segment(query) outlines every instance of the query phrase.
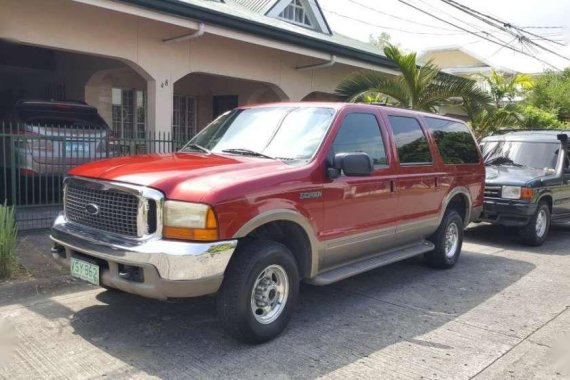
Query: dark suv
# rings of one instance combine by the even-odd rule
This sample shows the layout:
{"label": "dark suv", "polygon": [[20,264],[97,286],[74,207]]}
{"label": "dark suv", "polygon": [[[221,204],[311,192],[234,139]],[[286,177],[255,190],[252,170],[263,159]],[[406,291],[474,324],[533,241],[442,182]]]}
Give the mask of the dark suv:
{"label": "dark suv", "polygon": [[566,132],[548,130],[550,131],[523,131],[509,132],[484,138],[480,143],[486,165],[486,180],[483,221],[511,227],[518,227],[521,238],[528,245],[537,246],[542,244],[547,237],[551,223],[566,223],[570,221],[570,173]]}

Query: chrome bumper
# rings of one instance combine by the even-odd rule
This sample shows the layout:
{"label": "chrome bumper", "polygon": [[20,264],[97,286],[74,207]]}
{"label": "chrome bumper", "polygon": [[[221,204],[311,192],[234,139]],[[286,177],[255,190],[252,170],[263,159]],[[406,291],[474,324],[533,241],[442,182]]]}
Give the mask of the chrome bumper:
{"label": "chrome bumper", "polygon": [[[233,253],[237,246],[237,240],[222,241],[209,243],[201,243],[163,240],[158,238],[142,241],[121,240],[101,232],[67,222],[64,216],[60,215],[55,221],[51,233],[51,238],[56,244],[65,247],[65,254],[53,253],[54,259],[69,267],[71,257],[75,254],[83,255],[105,261],[109,267],[101,271],[101,284],[114,288],[152,298],[192,297],[215,293],[221,284],[225,270]],[[144,282],[128,281],[121,277],[119,271],[119,264],[142,268],[144,272]]]}

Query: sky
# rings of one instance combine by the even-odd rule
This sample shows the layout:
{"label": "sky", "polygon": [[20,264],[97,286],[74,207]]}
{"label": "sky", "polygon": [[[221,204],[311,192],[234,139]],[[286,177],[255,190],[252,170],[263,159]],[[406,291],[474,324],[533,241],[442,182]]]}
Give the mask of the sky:
{"label": "sky", "polygon": [[[370,35],[378,35],[383,32],[389,33],[392,41],[405,49],[418,52],[443,47],[462,47],[496,66],[527,73],[537,73],[552,68],[549,64],[559,69],[570,66],[570,59],[565,59],[548,52],[522,45],[511,35],[501,31],[451,7],[440,0],[404,0],[407,2],[448,21],[479,33],[488,33],[506,42],[509,46],[537,57],[545,62],[540,61],[484,40],[431,17],[402,3],[398,0],[319,0],[320,4],[332,29],[336,32],[359,40],[368,41]],[[563,46],[541,39],[533,41],[559,54],[570,58],[570,0],[455,0],[458,2],[476,10],[520,27],[563,27],[554,29],[530,28],[525,30],[549,39],[554,39]]]}

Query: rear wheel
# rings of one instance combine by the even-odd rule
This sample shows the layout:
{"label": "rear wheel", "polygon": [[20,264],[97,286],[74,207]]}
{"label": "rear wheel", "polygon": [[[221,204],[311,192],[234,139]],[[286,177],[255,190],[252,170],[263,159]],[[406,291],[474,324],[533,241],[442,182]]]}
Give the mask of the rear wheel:
{"label": "rear wheel", "polygon": [[226,330],[233,336],[239,340],[251,343],[261,343],[274,338],[284,330],[291,316],[298,297],[299,287],[299,276],[297,267],[294,257],[287,247],[279,243],[271,241],[252,241],[239,248],[231,262],[217,297],[218,314]]}
{"label": "rear wheel", "polygon": [[519,235],[523,243],[530,246],[541,246],[547,238],[550,227],[551,217],[550,208],[546,202],[540,202],[535,213],[531,218],[529,224],[519,229]]}
{"label": "rear wheel", "polygon": [[435,246],[434,250],[425,254],[427,262],[430,266],[437,268],[445,269],[453,267],[458,260],[462,248],[464,227],[463,220],[457,211],[453,209],[448,209],[445,214],[437,231],[433,234],[429,240],[433,242]]}

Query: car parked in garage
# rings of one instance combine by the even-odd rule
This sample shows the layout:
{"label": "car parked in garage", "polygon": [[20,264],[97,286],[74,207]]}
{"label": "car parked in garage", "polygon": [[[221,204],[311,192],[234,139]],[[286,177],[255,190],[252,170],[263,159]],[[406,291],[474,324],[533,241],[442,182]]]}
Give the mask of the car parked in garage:
{"label": "car parked in garage", "polygon": [[157,299],[201,296],[216,293],[219,318],[234,337],[250,342],[264,342],[276,336],[285,328],[297,300],[300,280],[317,285],[326,285],[390,263],[423,254],[428,264],[437,268],[451,268],[457,263],[461,251],[464,227],[482,212],[485,173],[481,155],[470,129],[461,121],[427,113],[370,105],[331,103],[283,103],[239,108],[221,115],[176,154],[128,157],[94,162],[72,169],[65,183],[64,211],[56,220],[51,232],[54,259],[71,268],[71,274],[91,283]]}
{"label": "car parked in garage", "polygon": [[0,157],[6,157],[2,161],[10,168],[15,169],[19,174],[29,176],[56,175],[63,175],[72,167],[93,160],[107,157],[107,141],[110,131],[109,127],[98,113],[97,109],[81,101],[21,100],[8,112],[3,123],[0,135],[4,136],[11,135],[0,146]]}
{"label": "car parked in garage", "polygon": [[570,223],[570,162],[568,154],[568,135],[560,131],[550,130],[528,131],[513,131],[487,137],[480,142],[486,166],[486,179],[484,209],[481,220],[509,227],[517,227],[522,241],[531,246],[541,245],[547,238],[551,223]]}
{"label": "car parked in garage", "polygon": [[55,202],[60,199],[61,187],[61,179],[70,168],[90,161],[115,156],[115,149],[109,143],[110,129],[98,113],[97,109],[79,101],[20,100],[5,113],[0,123],[0,177],[3,181],[0,185],[0,204],[6,199],[9,203],[28,204]]}

